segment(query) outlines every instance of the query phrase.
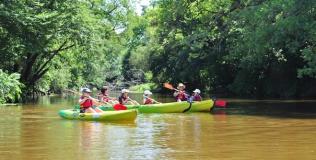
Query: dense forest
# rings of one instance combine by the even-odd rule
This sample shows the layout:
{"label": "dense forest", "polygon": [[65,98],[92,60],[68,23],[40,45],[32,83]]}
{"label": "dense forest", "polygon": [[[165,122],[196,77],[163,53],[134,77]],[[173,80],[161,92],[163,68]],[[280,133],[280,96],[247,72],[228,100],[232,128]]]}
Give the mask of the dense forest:
{"label": "dense forest", "polygon": [[144,6],[141,16],[135,12],[135,0],[82,0],[78,1],[62,0],[25,0],[17,1],[7,0],[0,3],[0,57],[2,61],[0,65],[0,102],[15,100],[19,95],[26,96],[32,93],[60,93],[65,89],[77,89],[86,85],[90,85],[99,87],[108,82],[115,84],[137,80],[137,83],[154,83],[157,91],[161,91],[160,87],[163,82],[170,82],[174,84],[182,81],[187,85],[189,90],[199,87],[206,94],[216,94],[224,96],[231,96],[261,98],[291,98],[316,97],[316,0],[152,0],[150,6]]}

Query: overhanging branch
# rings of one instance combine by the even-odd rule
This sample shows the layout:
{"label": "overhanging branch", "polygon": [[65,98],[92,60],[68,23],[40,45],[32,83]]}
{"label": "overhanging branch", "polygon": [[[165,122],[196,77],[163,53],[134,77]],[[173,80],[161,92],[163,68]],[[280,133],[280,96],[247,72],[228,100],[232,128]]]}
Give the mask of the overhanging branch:
{"label": "overhanging branch", "polygon": [[52,53],[45,63],[39,67],[39,69],[35,72],[34,77],[38,77],[39,78],[43,76],[47,71],[48,69],[47,65],[52,61],[52,59],[62,51],[66,50],[75,46],[75,44],[69,45],[70,46],[65,46],[67,42],[67,39],[58,49],[51,51],[48,53]]}

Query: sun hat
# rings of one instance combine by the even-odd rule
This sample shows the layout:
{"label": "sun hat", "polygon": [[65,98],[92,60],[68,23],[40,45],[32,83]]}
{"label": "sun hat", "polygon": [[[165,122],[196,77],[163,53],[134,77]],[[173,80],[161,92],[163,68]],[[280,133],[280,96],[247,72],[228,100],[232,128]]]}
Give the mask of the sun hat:
{"label": "sun hat", "polygon": [[152,95],[152,92],[148,91],[150,90],[145,90],[144,93],[144,95]]}
{"label": "sun hat", "polygon": [[181,87],[185,88],[185,85],[183,83],[179,83],[177,88],[179,89]]}
{"label": "sun hat", "polygon": [[128,93],[131,92],[127,89],[122,89],[121,93]]}
{"label": "sun hat", "polygon": [[202,92],[198,89],[196,89],[192,92],[200,94]]}
{"label": "sun hat", "polygon": [[83,88],[82,87],[81,92],[86,93],[91,93],[92,91],[88,88]]}

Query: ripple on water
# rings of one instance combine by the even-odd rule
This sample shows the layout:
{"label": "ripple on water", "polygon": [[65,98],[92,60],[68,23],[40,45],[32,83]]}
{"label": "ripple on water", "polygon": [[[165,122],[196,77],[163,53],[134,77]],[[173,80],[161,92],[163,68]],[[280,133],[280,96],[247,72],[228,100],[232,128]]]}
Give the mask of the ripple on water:
{"label": "ripple on water", "polygon": [[[56,103],[48,106],[42,105],[0,108],[0,160],[13,159],[77,159],[81,160],[100,159],[315,159],[316,137],[314,136],[316,132],[316,118],[313,109],[308,112],[301,108],[301,104],[297,106],[275,104],[263,105],[237,104],[226,110],[217,111],[213,113],[163,114],[139,114],[135,122],[113,123],[91,122],[64,120],[58,117],[57,111],[65,106],[60,98]],[[313,105],[309,104],[309,108],[313,108]]]}

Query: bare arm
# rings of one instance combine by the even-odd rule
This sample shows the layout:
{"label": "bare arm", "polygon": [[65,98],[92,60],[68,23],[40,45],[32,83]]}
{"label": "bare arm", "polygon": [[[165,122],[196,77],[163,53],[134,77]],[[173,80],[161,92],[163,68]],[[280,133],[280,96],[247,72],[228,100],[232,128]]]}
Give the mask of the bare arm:
{"label": "bare arm", "polygon": [[179,92],[177,91],[175,92],[174,92],[173,96],[176,97],[178,96]]}
{"label": "bare arm", "polygon": [[159,102],[154,99],[150,98],[154,103],[156,103],[161,104],[161,102]]}
{"label": "bare arm", "polygon": [[79,99],[79,104],[81,105],[89,98],[85,97],[81,99]]}

